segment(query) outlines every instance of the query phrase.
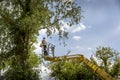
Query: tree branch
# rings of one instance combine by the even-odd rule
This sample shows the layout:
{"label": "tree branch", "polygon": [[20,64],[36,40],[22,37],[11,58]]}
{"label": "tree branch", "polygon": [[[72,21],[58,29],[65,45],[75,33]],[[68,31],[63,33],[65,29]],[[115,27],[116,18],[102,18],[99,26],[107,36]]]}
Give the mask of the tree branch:
{"label": "tree branch", "polygon": [[0,0],[1,3],[3,0]]}
{"label": "tree branch", "polygon": [[20,5],[24,11],[24,5],[23,5],[21,0],[18,0]]}
{"label": "tree branch", "polygon": [[6,22],[12,26],[16,25],[15,24],[13,20],[7,15],[6,17],[5,14],[7,13],[2,14],[0,11],[0,14],[4,21],[4,22],[8,21]]}

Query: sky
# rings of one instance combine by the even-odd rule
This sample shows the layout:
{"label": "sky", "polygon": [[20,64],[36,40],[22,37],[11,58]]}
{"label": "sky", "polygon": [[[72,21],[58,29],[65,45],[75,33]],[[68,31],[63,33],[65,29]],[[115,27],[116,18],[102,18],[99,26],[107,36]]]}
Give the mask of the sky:
{"label": "sky", "polygon": [[69,51],[71,51],[70,54],[81,54],[88,58],[95,53],[97,47],[101,46],[110,47],[119,52],[120,52],[120,16],[120,0],[77,0],[77,5],[81,6],[82,12],[81,11],[83,17],[78,25],[75,25],[71,28],[70,28],[64,23],[65,25],[62,27],[66,27],[68,30],[69,34],[69,38],[67,39],[65,39],[65,41],[67,45],[64,48],[64,44],[60,45],[59,46],[60,42],[58,39],[58,36],[55,34],[53,34],[51,39],[49,38],[47,38],[45,32],[47,30],[41,30],[39,31],[40,35],[38,37],[38,43],[36,44],[34,44],[36,48],[35,52],[39,54],[41,53],[41,49],[39,46],[43,37],[46,37],[47,43],[48,42],[49,42],[55,45],[55,54],[56,56],[60,56],[64,55]]}

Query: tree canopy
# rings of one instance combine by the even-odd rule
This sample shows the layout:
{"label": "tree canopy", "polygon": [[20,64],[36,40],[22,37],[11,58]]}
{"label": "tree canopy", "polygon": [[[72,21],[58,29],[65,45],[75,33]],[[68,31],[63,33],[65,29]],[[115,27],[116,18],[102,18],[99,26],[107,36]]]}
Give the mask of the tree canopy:
{"label": "tree canopy", "polygon": [[[10,65],[11,68],[13,73],[20,73],[21,76],[15,75],[14,76],[12,80],[15,80],[15,78],[19,79],[29,80],[27,78],[33,74],[29,74],[29,76],[25,73],[31,72],[30,68],[29,55],[33,50],[31,49],[34,42],[35,44],[36,40],[36,39],[38,35],[38,31],[42,29],[47,29],[47,30],[46,34],[49,36],[57,31],[58,33],[59,39],[68,35],[68,32],[64,29],[63,31],[61,27],[63,25],[62,21],[66,22],[69,26],[76,24],[80,21],[81,15],[80,16],[81,10],[81,8],[80,7],[76,5],[76,1],[66,0],[61,1],[59,0],[0,0],[0,42],[0,61],[1,63],[5,63],[5,61],[7,61],[12,60],[10,61],[12,62],[7,64]],[[33,78],[29,79],[30,80],[33,80],[31,79]],[[14,64],[12,65],[9,64]]]}
{"label": "tree canopy", "polygon": [[120,53],[113,49],[114,48],[108,47],[97,47],[97,49],[95,53],[95,56],[93,56],[97,58],[96,59],[92,57],[91,56],[92,62],[93,62],[97,65],[103,69],[109,74],[112,76],[117,78],[120,74],[120,64],[119,66],[120,62]]}
{"label": "tree canopy", "polygon": [[[101,80],[100,77],[101,79],[100,75],[95,72],[90,68],[92,67],[88,67],[84,62],[85,61],[81,62],[78,62],[74,60],[70,59],[72,60],[61,61],[50,63],[50,69],[52,70],[51,75],[52,76],[58,79],[63,80],[89,80],[87,79],[92,80]],[[117,79],[119,77],[120,73],[120,59],[119,52],[118,52],[113,49],[109,47],[98,47],[96,51],[95,52],[94,58],[93,55],[90,59],[91,62],[97,66],[100,66],[98,67],[102,69],[100,70],[104,69],[106,73],[110,74],[111,76]],[[90,62],[89,65],[91,65]],[[106,78],[106,75],[105,76]]]}
{"label": "tree canopy", "polygon": [[85,64],[82,62],[77,62],[73,60],[74,61],[60,61],[52,63],[50,63],[50,66],[49,64],[51,71],[52,69],[51,76],[57,78],[55,79],[66,80],[89,80],[87,79],[92,80],[100,79],[99,76],[98,76],[92,71],[90,67],[89,67]]}

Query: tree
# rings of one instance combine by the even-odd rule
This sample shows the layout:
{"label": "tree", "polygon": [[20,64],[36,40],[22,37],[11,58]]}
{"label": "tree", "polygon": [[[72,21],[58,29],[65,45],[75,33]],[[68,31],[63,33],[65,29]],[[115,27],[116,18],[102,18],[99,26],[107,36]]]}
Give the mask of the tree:
{"label": "tree", "polygon": [[118,57],[116,58],[111,70],[110,74],[114,77],[118,78],[120,75],[120,57]]}
{"label": "tree", "polygon": [[[0,3],[0,39],[1,37],[0,44],[0,57],[4,60],[11,60],[11,63],[7,63],[10,65],[10,69],[12,70],[13,74],[12,80],[16,80],[22,79],[27,80],[29,79],[28,78],[32,76],[32,69],[30,66],[30,62],[28,61],[29,55],[32,51],[31,48],[34,42],[35,44],[37,36],[38,35],[38,31],[42,29],[47,29],[47,35],[49,36],[57,31],[58,31],[59,38],[65,37],[66,36],[67,38],[68,33],[66,30],[62,30],[61,26],[63,25],[63,21],[67,23],[70,26],[76,24],[80,21],[81,16],[80,15],[80,7],[75,4],[75,1],[67,0],[60,1],[60,0],[18,0],[1,0]],[[36,79],[30,78],[29,80],[38,80]],[[17,73],[21,73],[19,74],[17,76]]]}
{"label": "tree", "polygon": [[37,54],[33,53],[30,53],[30,55],[28,61],[29,63],[30,61],[30,66],[31,68],[36,67],[41,63],[41,60],[38,58],[40,58]]}
{"label": "tree", "polygon": [[[81,62],[80,64],[80,62],[66,61],[57,61],[59,62],[51,63],[50,66],[51,71],[52,69],[51,76],[57,78],[55,79],[64,80],[89,80],[87,79],[91,80],[94,80],[98,79],[98,78],[92,70],[86,65],[85,64]],[[97,77],[96,79],[94,77],[94,76]]]}
{"label": "tree", "polygon": [[[96,51],[95,56],[97,59],[98,60],[97,65],[98,65],[102,68],[106,70],[105,71],[113,76],[114,76],[118,75],[119,71],[119,66],[120,68],[119,63],[119,52],[118,52],[113,49],[109,47],[98,47]],[[117,73],[115,72],[118,71]]]}

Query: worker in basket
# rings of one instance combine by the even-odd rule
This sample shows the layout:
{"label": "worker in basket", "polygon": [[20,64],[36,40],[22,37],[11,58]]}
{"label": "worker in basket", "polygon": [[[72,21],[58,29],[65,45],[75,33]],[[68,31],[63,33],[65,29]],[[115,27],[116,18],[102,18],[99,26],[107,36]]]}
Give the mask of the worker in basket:
{"label": "worker in basket", "polygon": [[42,50],[45,56],[49,55],[48,54],[47,49],[47,43],[45,38],[44,36],[40,45],[41,48],[42,46]]}

